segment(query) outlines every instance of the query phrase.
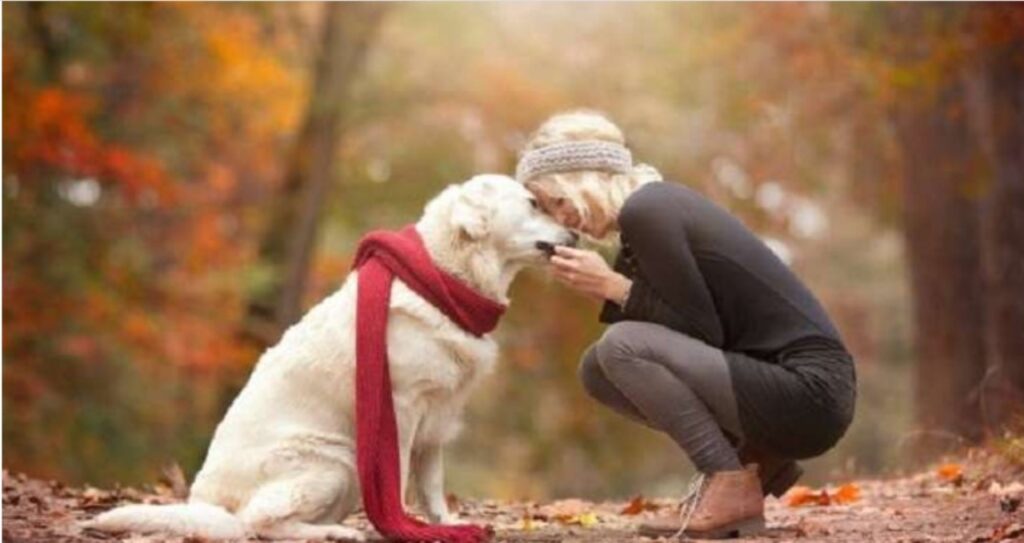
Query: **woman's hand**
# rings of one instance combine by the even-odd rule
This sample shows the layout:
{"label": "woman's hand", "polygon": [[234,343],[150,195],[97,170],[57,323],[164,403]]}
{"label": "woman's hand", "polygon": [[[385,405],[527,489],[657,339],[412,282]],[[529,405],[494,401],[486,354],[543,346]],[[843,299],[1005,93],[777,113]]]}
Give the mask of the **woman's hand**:
{"label": "woman's hand", "polygon": [[624,301],[632,284],[631,280],[611,269],[603,258],[597,252],[562,246],[556,246],[554,255],[550,261],[553,267],[553,274],[558,281],[590,297],[600,301],[608,300],[621,305]]}

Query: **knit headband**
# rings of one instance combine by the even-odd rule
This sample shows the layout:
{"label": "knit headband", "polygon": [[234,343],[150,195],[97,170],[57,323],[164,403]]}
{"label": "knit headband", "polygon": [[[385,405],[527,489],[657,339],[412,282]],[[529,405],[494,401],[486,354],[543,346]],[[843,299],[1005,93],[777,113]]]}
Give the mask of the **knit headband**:
{"label": "knit headband", "polygon": [[518,163],[516,171],[517,180],[524,183],[537,176],[550,173],[587,170],[597,170],[615,173],[629,173],[633,166],[631,152],[622,145],[610,142],[593,140],[589,141],[566,141],[531,150],[523,154]]}

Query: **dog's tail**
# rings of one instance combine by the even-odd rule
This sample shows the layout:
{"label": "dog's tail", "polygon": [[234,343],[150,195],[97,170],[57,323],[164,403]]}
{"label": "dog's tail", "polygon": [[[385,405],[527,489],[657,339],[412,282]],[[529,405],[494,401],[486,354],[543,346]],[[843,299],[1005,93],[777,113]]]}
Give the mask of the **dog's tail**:
{"label": "dog's tail", "polygon": [[127,505],[104,513],[91,520],[82,523],[82,527],[107,532],[117,532],[160,533],[188,537],[200,537],[210,539],[241,539],[246,537],[246,531],[242,522],[228,511],[216,505],[194,502],[186,504],[154,505]]}

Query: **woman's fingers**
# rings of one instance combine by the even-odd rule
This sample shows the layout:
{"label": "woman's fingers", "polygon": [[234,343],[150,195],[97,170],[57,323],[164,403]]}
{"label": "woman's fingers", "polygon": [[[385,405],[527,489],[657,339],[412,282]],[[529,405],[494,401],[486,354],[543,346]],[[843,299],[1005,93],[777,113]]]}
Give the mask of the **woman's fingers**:
{"label": "woman's fingers", "polygon": [[551,257],[550,262],[552,266],[551,271],[557,281],[584,294],[599,300],[602,299],[603,279],[607,265],[600,256],[591,251],[581,250],[556,245],[556,254]]}
{"label": "woman's fingers", "polygon": [[574,280],[579,277],[573,270],[567,269],[563,269],[555,268],[553,271],[553,275],[558,279],[565,281],[570,281]]}
{"label": "woman's fingers", "polygon": [[577,259],[588,253],[588,250],[579,249],[563,245],[555,245],[555,254],[564,258],[573,258]]}
{"label": "woman's fingers", "polygon": [[577,270],[580,264],[575,260],[565,256],[553,255],[550,260],[556,270]]}

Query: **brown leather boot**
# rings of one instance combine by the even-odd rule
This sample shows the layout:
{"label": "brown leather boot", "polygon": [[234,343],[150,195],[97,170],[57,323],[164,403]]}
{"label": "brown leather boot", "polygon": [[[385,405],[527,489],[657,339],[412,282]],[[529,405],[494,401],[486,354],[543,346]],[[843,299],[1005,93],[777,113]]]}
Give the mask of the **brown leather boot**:
{"label": "brown leather boot", "polygon": [[[642,535],[653,537],[676,536],[684,533],[689,537],[704,539],[715,539],[751,535],[762,531],[765,527],[763,495],[756,465],[751,463],[741,470],[717,472],[705,478],[693,496],[686,497],[680,511],[659,517],[641,524],[638,531]],[[685,503],[691,498],[697,501],[692,504]]]}
{"label": "brown leather boot", "polygon": [[764,496],[772,495],[776,497],[782,497],[799,479],[803,475],[803,470],[795,461],[774,455],[765,451],[757,449],[748,445],[744,445],[737,451],[741,464],[755,463],[759,465],[759,475]]}

